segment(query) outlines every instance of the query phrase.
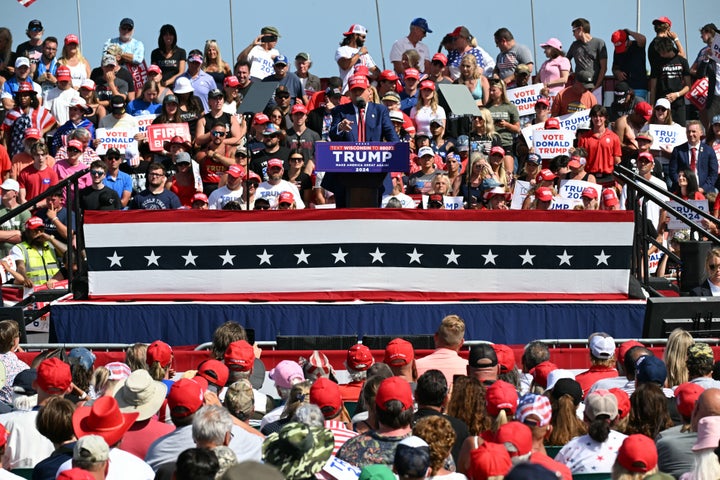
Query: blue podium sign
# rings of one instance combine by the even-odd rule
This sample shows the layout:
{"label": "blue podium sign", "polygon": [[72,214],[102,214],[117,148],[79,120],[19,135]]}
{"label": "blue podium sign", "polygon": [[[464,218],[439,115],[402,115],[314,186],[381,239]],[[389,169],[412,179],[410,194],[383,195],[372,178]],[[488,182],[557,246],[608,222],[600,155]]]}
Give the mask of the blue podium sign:
{"label": "blue podium sign", "polygon": [[404,142],[393,143],[381,142],[365,142],[361,143],[347,142],[317,142],[315,146],[316,162],[316,170],[324,172],[363,173],[402,172],[407,171],[409,167],[409,144]]}

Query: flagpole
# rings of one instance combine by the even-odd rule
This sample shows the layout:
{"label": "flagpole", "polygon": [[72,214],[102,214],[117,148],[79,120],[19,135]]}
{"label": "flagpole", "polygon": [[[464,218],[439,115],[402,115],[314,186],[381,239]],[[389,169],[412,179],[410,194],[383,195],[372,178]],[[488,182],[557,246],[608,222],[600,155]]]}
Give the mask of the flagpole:
{"label": "flagpole", "polygon": [[231,50],[233,61],[233,75],[234,73],[234,64],[236,60],[235,54],[234,43],[234,26],[233,19],[232,0],[228,0],[229,4],[230,25],[231,43]]}
{"label": "flagpole", "polygon": [[378,28],[378,34],[380,46],[383,70],[385,70],[385,60],[383,44],[380,17],[379,0],[375,0],[376,10],[376,16]]}
{"label": "flagpole", "polygon": [[77,19],[78,31],[78,36],[81,40],[82,42],[82,34],[81,21],[80,4],[80,0],[76,0]]}
{"label": "flagpole", "polygon": [[641,15],[641,0],[637,0],[636,3],[636,26],[635,31],[638,32],[640,31]]}
{"label": "flagpole", "polygon": [[531,25],[533,44],[533,55],[534,57],[537,53],[535,25],[534,8],[534,0],[530,0],[531,14]]}

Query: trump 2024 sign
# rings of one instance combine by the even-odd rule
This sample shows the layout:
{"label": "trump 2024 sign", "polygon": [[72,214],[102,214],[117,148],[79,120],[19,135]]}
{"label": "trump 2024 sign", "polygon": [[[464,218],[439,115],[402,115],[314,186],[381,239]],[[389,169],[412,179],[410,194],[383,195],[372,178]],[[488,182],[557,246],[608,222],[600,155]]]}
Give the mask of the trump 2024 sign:
{"label": "trump 2024 sign", "polygon": [[373,173],[401,171],[406,171],[409,166],[409,147],[408,143],[365,142],[361,143],[345,142],[319,142],[315,144],[316,152],[316,167],[318,171],[331,172],[360,173]]}

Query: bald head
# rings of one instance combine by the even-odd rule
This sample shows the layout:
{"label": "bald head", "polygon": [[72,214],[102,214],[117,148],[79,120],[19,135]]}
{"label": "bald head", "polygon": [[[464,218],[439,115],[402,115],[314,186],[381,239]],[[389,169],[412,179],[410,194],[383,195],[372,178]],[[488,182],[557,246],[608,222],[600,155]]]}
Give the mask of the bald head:
{"label": "bald head", "polygon": [[704,391],[697,400],[691,419],[691,430],[696,432],[698,423],[701,418],[720,415],[720,389],[716,388],[711,388]]}

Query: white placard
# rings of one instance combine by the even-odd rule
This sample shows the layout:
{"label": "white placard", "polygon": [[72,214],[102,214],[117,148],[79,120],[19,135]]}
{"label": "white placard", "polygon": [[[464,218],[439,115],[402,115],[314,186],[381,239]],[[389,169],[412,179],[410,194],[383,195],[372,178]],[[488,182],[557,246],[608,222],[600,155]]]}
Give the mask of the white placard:
{"label": "white placard", "polygon": [[684,127],[677,125],[661,125],[653,124],[648,126],[648,130],[653,137],[653,143],[650,149],[659,150],[663,147],[670,147],[670,149],[687,142],[686,130]]}
{"label": "white placard", "polygon": [[[464,209],[464,197],[460,196],[443,196],[444,204],[444,209],[449,210],[455,210]],[[427,203],[430,195],[422,195],[422,201],[423,209],[427,209]]]}
{"label": "white placard", "polygon": [[136,128],[130,129],[110,129],[100,128],[96,130],[96,137],[100,142],[95,151],[100,155],[106,154],[108,149],[113,148],[117,148],[121,153],[125,153],[128,149],[132,151],[137,151],[137,143],[133,137],[139,132]]}
{"label": "white placard", "polygon": [[516,180],[511,202],[510,209],[518,210],[522,209],[522,205],[528,192],[530,188],[530,183],[531,182]]}
{"label": "white placard", "polygon": [[559,155],[567,155],[569,150],[572,146],[575,137],[575,133],[567,130],[556,130],[535,130],[533,133],[533,151],[543,159],[550,159]]}
{"label": "white placard", "polygon": [[561,197],[555,196],[557,197],[553,197],[549,210],[572,210],[575,204],[573,200],[568,199]]}
{"label": "white placard", "polygon": [[[564,130],[575,132],[579,125],[586,124],[589,122],[589,108],[581,111],[568,114],[556,117],[560,123],[560,128]],[[521,130],[528,146],[532,145],[532,135],[535,130],[544,128],[544,123],[538,123],[540,124],[535,124],[525,127]]]}
{"label": "white placard", "polygon": [[534,114],[535,108],[534,108],[543,86],[542,84],[534,84],[526,86],[514,88],[507,90],[507,99],[516,106],[521,117]]}
{"label": "white placard", "polygon": [[573,205],[577,205],[582,204],[582,193],[584,189],[589,187],[595,189],[597,193],[597,198],[601,199],[602,189],[600,185],[590,182],[578,180],[562,180],[560,183],[559,195],[571,201]]}
{"label": "white placard", "polygon": [[717,63],[720,63],[720,35],[715,35],[713,43],[710,47],[708,51],[708,56]]}
{"label": "white placard", "polygon": [[[668,201],[667,204],[669,208],[676,211],[681,215],[690,220],[698,226],[702,226],[702,217],[698,214],[675,201]],[[670,219],[667,227],[672,230],[679,229],[685,229],[689,227],[675,216],[669,213],[668,214]],[[705,213],[709,213],[709,206],[707,200],[686,200],[687,203],[694,206]]]}
{"label": "white placard", "polygon": [[137,120],[138,126],[138,133],[145,133],[149,125],[151,125],[157,116],[156,114],[148,114],[144,115],[137,116],[133,117]]}

